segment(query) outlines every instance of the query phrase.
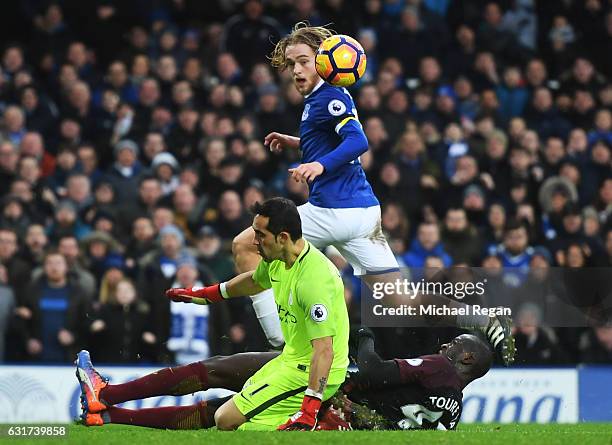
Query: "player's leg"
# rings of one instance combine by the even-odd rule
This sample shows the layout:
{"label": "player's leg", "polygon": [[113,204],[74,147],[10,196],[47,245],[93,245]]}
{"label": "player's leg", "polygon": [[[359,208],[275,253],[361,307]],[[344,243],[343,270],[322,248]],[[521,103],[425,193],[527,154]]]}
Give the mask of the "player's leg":
{"label": "player's leg", "polygon": [[[308,386],[309,371],[284,364],[279,360],[272,360],[251,377],[240,392],[233,396],[231,403],[227,402],[217,412],[215,420],[219,429],[264,430],[275,430],[300,409],[305,390]],[[328,385],[324,393],[324,400],[332,396],[340,385]]]}
{"label": "player's leg", "polygon": [[231,397],[215,412],[214,421],[218,429],[225,431],[229,431],[237,429],[241,425],[245,423],[247,419],[238,408]]}
{"label": "player's leg", "polygon": [[[276,306],[272,289],[267,289],[255,295],[251,296],[253,307],[259,322],[270,344],[275,347],[280,346],[284,343]],[[232,252],[237,272],[242,273],[256,269],[261,259],[253,242],[254,238],[254,231],[250,226],[234,238],[232,245]]]}
{"label": "player's leg", "polygon": [[217,356],[192,364],[163,369],[129,382],[115,385],[108,384],[94,368],[87,351],[81,351],[77,358],[77,374],[82,390],[82,401],[85,409],[90,412],[98,412],[110,406],[128,401],[163,395],[184,395],[211,388],[223,388],[236,391],[240,390],[248,378],[269,361],[278,356],[278,352],[248,353],[237,354],[230,356]]}
{"label": "player's leg", "polygon": [[209,428],[215,426],[214,416],[218,408],[228,400],[229,396],[224,398],[202,401],[192,405],[150,408],[136,410],[112,407],[98,414],[88,414],[84,416],[84,423],[89,426],[98,426],[112,423],[163,429],[175,429],[180,430]]}

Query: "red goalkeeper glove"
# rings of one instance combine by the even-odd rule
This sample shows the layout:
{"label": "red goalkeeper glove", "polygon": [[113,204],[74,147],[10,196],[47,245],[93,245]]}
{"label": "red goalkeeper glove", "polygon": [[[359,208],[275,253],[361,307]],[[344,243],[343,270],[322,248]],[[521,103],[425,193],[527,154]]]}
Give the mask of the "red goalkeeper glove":
{"label": "red goalkeeper glove", "polygon": [[299,411],[295,414],[284,424],[278,427],[278,431],[312,431],[315,429],[317,422],[317,415],[321,406],[322,401],[320,398],[310,395],[305,395],[301,407]]}
{"label": "red goalkeeper glove", "polygon": [[217,284],[202,288],[194,287],[186,289],[187,288],[172,288],[165,291],[166,296],[173,301],[178,302],[192,303],[196,304],[205,305],[212,303],[223,301],[224,299],[220,289],[220,284]]}

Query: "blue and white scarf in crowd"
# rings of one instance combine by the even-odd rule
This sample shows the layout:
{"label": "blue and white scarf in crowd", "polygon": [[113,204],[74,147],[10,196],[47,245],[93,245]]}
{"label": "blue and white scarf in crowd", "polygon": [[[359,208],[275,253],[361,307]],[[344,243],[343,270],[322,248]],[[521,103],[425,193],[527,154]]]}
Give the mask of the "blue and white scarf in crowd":
{"label": "blue and white scarf in crowd", "polygon": [[[171,322],[170,337],[167,344],[168,349],[175,352],[175,357],[177,364],[186,364],[205,359],[210,356],[210,350],[208,342],[208,326],[209,308],[206,306],[176,302],[170,302]],[[179,283],[175,282],[172,287],[183,287]],[[193,285],[203,287],[202,283],[198,281]]]}

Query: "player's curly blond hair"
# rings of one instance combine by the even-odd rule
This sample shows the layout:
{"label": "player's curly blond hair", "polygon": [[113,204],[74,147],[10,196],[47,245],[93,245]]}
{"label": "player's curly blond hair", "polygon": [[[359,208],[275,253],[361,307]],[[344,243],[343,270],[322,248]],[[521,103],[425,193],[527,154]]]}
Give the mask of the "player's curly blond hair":
{"label": "player's curly blond hair", "polygon": [[292,29],[291,33],[281,39],[275,46],[270,58],[272,66],[283,70],[287,68],[287,60],[285,54],[286,48],[291,45],[300,44],[306,44],[316,52],[322,42],[335,33],[331,30],[324,27],[315,27],[311,26],[306,22],[303,21],[296,24]]}

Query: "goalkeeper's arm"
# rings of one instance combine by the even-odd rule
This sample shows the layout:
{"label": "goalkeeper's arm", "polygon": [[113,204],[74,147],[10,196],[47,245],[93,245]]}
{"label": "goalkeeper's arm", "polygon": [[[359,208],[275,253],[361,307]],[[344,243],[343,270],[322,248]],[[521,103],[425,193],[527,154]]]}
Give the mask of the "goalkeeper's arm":
{"label": "goalkeeper's arm", "polygon": [[167,297],[174,301],[199,304],[204,305],[222,301],[226,299],[241,296],[256,294],[264,290],[253,278],[254,271],[248,271],[237,276],[228,281],[205,287],[181,288],[173,288],[166,291]]}

